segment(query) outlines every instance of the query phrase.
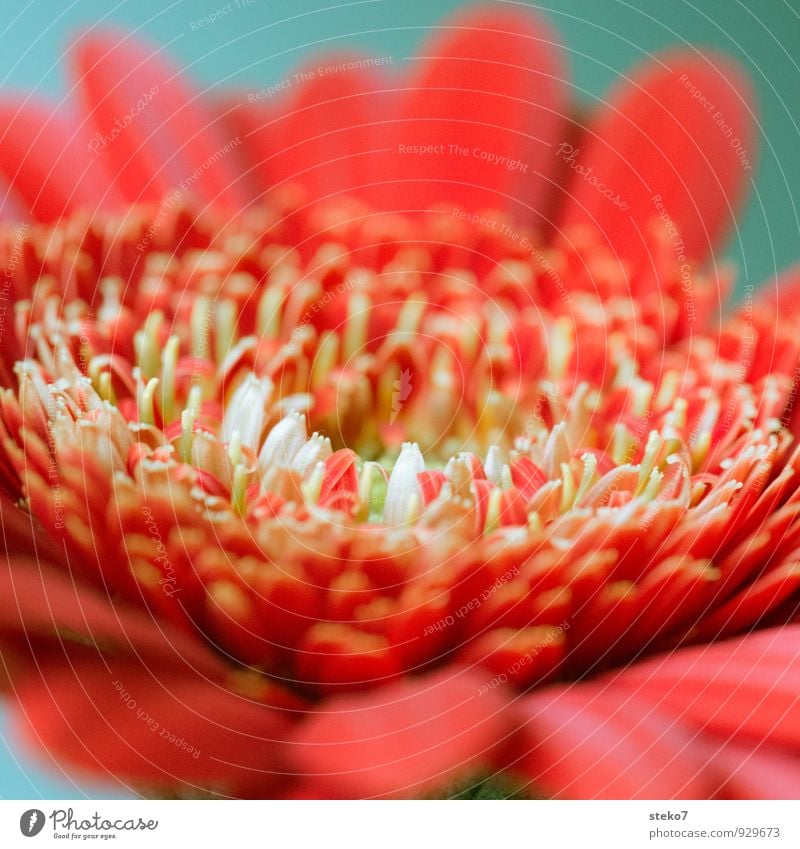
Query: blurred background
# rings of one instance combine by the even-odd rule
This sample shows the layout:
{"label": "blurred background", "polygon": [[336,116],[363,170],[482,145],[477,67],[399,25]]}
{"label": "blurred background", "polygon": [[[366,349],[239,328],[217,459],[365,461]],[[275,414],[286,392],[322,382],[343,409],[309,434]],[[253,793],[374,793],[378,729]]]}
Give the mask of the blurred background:
{"label": "blurred background", "polygon": [[[426,33],[441,17],[465,4],[454,0],[159,0],[24,0],[6,11],[0,30],[0,85],[7,89],[34,93],[58,101],[67,89],[60,56],[75,32],[92,25],[115,26],[135,31],[168,48],[173,57],[206,90],[231,86],[255,90],[280,81],[311,51],[330,50],[347,43],[391,59],[391,67],[400,72]],[[714,48],[737,58],[748,70],[757,88],[760,125],[758,166],[753,170],[749,201],[738,222],[738,232],[727,247],[727,255],[739,267],[738,287],[773,284],[779,271],[800,257],[800,222],[795,195],[800,195],[800,0],[553,0],[543,3],[507,3],[535,7],[559,31],[571,65],[574,99],[588,109],[629,66],[666,47],[684,44]],[[77,784],[68,777],[31,760],[16,743],[0,707],[0,798],[114,798],[123,795],[117,788]]]}

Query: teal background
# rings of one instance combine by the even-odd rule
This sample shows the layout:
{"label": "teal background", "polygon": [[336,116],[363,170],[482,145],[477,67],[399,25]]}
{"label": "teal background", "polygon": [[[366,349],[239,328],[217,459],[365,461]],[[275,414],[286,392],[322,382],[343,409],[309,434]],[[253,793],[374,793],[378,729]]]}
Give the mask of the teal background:
{"label": "teal background", "polygon": [[[800,258],[800,222],[794,196],[800,187],[800,66],[800,0],[553,0],[549,3],[525,4],[540,10],[560,32],[570,60],[575,97],[590,106],[622,72],[654,51],[680,43],[714,47],[739,59],[749,69],[759,96],[760,154],[748,205],[740,217],[738,232],[730,241],[727,254],[740,266],[739,291],[748,283],[770,283],[781,269]],[[309,51],[328,50],[348,43],[394,59],[391,65],[400,70],[426,32],[441,16],[463,5],[459,0],[359,0],[327,4],[322,0],[248,0],[230,0],[231,10],[212,25],[193,30],[190,23],[229,5],[225,0],[74,0],[31,0],[5,8],[0,28],[0,86],[59,98],[68,90],[60,61],[64,46],[78,29],[100,22],[137,30],[169,48],[172,54],[205,89],[237,85],[254,90],[281,80]],[[72,783],[39,768],[10,742],[7,724],[0,723],[0,798],[97,798],[117,791]]]}

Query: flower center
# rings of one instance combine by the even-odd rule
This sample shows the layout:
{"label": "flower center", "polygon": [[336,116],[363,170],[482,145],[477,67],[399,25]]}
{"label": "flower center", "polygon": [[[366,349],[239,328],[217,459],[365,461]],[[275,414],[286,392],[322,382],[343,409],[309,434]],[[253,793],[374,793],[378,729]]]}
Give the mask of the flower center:
{"label": "flower center", "polygon": [[[735,554],[756,528],[762,491],[782,498],[791,472],[779,412],[786,388],[777,377],[755,390],[702,339],[681,349],[680,309],[651,309],[645,291],[631,299],[638,277],[618,272],[586,234],[577,248],[547,248],[528,233],[522,241],[479,230],[444,212],[422,223],[338,207],[307,221],[292,205],[257,209],[234,221],[192,217],[183,208],[162,221],[147,210],[133,210],[125,221],[75,221],[27,234],[15,286],[16,310],[4,351],[7,386],[0,411],[6,485],[66,549],[73,569],[201,634],[230,656],[307,692],[374,685],[446,658],[487,668],[487,688],[512,681],[522,688],[723,630],[727,607],[748,578],[736,572]],[[666,304],[681,291],[678,271],[665,265],[660,299]],[[665,335],[675,342],[663,368],[654,368],[647,358]],[[696,350],[716,362],[712,375],[694,367]]]}

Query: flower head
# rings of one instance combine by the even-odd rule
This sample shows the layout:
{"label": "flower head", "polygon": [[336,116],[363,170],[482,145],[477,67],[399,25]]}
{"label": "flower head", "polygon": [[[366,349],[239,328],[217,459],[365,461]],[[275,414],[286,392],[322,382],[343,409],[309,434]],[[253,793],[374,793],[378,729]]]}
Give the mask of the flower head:
{"label": "flower head", "polygon": [[3,224],[7,311],[0,326],[0,463],[7,552],[2,621],[10,678],[29,731],[54,756],[159,793],[376,796],[433,793],[478,774],[506,775],[539,793],[573,796],[696,796],[794,792],[800,773],[782,748],[797,745],[797,703],[787,678],[797,679],[798,516],[793,412],[798,351],[789,316],[764,298],[717,323],[730,272],[708,258],[746,181],[741,159],[695,92],[719,105],[743,145],[752,143],[746,86],[727,62],[676,53],[638,70],[637,82],[621,86],[582,131],[568,120],[560,59],[548,30],[526,13],[474,11],[447,24],[411,79],[384,78],[373,62],[341,59],[275,103],[256,97],[206,104],[157,56],[126,38],[84,38],[72,55],[89,116],[58,150],[35,133],[57,120],[38,106],[11,122],[0,166],[34,222]]}

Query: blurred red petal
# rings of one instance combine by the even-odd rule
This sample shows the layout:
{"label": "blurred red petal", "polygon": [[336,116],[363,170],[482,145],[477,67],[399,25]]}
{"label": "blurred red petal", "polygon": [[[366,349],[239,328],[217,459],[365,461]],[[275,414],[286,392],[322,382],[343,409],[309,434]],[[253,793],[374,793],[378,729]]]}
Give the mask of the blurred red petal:
{"label": "blurred red petal", "polygon": [[134,654],[165,667],[191,667],[206,675],[224,676],[228,670],[200,641],[168,624],[154,620],[147,612],[114,600],[101,589],[75,579],[66,571],[43,560],[37,562],[27,558],[17,557],[10,560],[0,559],[0,633],[13,638],[52,641],[54,649],[61,641],[76,646],[87,643],[119,653]]}
{"label": "blurred red petal", "polygon": [[293,735],[290,756],[302,775],[341,797],[413,796],[434,788],[443,787],[460,775],[470,773],[491,762],[495,747],[504,740],[509,725],[504,696],[498,691],[480,694],[486,675],[453,667],[425,678],[407,680],[361,695],[348,695],[328,700],[322,709],[299,726]]}
{"label": "blurred red petal", "polygon": [[518,707],[526,721],[519,738],[519,759],[513,767],[525,775],[535,787],[557,797],[580,799],[644,799],[703,798],[714,793],[713,778],[704,771],[704,762],[692,749],[691,734],[669,717],[653,709],[647,702],[593,686],[573,685],[567,689],[547,690],[524,699]]}
{"label": "blurred red petal", "polygon": [[721,776],[721,785],[717,794],[718,798],[737,799],[800,799],[800,761],[790,754],[763,746],[752,747],[730,742],[720,745],[709,741],[709,750],[715,771]]}
{"label": "blurred red petal", "polygon": [[35,220],[51,223],[80,208],[96,209],[108,206],[116,197],[104,166],[88,149],[85,136],[76,125],[56,111],[52,105],[31,101],[3,100],[0,104],[0,176],[13,190],[15,197]]}
{"label": "blurred red petal", "polygon": [[[747,77],[729,58],[678,51],[664,54],[634,69],[592,116],[582,138],[574,145],[562,148],[560,155],[574,169],[567,190],[569,194],[561,219],[561,226],[595,223],[604,231],[610,245],[624,258],[648,259],[648,249],[644,235],[659,216],[658,231],[677,253],[691,259],[704,259],[731,227],[749,179],[755,150],[754,118],[749,110],[754,99]],[[679,237],[669,226],[679,229]]]}
{"label": "blurred red petal", "polygon": [[755,632],[740,638],[705,646],[683,649],[670,655],[641,662],[614,676],[612,687],[644,699],[688,724],[725,738],[731,737],[800,750],[800,626],[792,626]]}
{"label": "blurred red petal", "polygon": [[800,305],[800,262],[779,273],[773,281],[765,282],[757,287],[755,305],[762,310],[768,310],[774,314],[775,320],[790,319],[795,315]]}
{"label": "blurred red petal", "polygon": [[301,68],[285,81],[292,85],[280,99],[281,115],[258,132],[257,139],[264,140],[259,159],[267,155],[266,169],[270,176],[269,186],[294,181],[307,188],[311,200],[324,199],[342,192],[361,193],[367,183],[386,176],[376,173],[375,153],[380,145],[381,123],[390,120],[392,96],[387,90],[391,84],[375,58],[356,54],[334,54],[315,58],[313,66]]}
{"label": "blurred red petal", "polygon": [[201,93],[194,90],[175,66],[165,58],[160,49],[152,48],[123,32],[93,30],[81,37],[73,47],[70,56],[76,80],[93,134],[88,141],[98,159],[106,163],[125,199],[159,201],[171,191],[190,193],[205,202],[215,202],[237,207],[242,203],[243,191],[236,181],[238,175],[226,155],[242,142],[224,135],[221,121],[204,104]]}
{"label": "blurred red petal", "polygon": [[409,91],[403,95],[398,124],[386,125],[386,146],[392,148],[385,177],[402,181],[397,187],[387,186],[382,190],[403,208],[421,209],[442,200],[474,210],[488,207],[509,210],[520,220],[537,215],[536,225],[546,222],[547,196],[553,193],[551,179],[557,164],[553,148],[564,131],[564,115],[567,109],[565,78],[559,43],[547,23],[529,11],[478,7],[461,12],[442,23],[420,50],[419,69],[408,80]]}
{"label": "blurred red petal", "polygon": [[17,720],[26,739],[45,749],[56,761],[65,760],[81,769],[155,787],[186,785],[182,792],[211,790],[222,795],[254,795],[274,787],[281,769],[277,756],[278,743],[288,727],[288,719],[276,711],[231,692],[193,672],[161,674],[128,658],[94,656],[87,651],[69,664],[57,656],[47,659],[15,690],[19,701]]}
{"label": "blurred red petal", "polygon": [[61,554],[43,531],[36,518],[16,506],[5,496],[0,493],[0,531],[2,535],[2,544],[0,548],[0,556],[5,555],[9,556],[18,555],[37,556],[53,562],[60,562]]}
{"label": "blurred red petal", "polygon": [[231,163],[241,171],[241,188],[248,200],[254,200],[263,196],[271,186],[274,178],[270,166],[281,149],[278,137],[274,130],[274,122],[278,120],[281,114],[273,101],[248,100],[254,93],[226,92],[212,103],[224,136],[241,140],[235,151],[231,153]]}

